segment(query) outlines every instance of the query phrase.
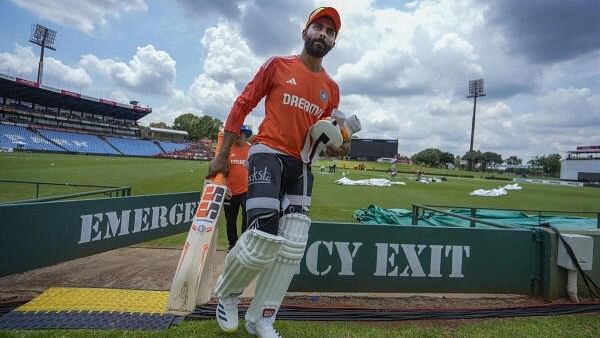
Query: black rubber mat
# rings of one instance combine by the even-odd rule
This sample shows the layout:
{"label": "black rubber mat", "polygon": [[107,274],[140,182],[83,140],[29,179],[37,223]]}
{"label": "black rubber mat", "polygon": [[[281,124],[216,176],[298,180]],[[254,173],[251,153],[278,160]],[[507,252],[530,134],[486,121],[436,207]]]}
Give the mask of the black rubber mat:
{"label": "black rubber mat", "polygon": [[[440,310],[406,309],[328,308],[324,307],[319,308],[296,306],[282,307],[277,314],[277,319],[292,320],[331,321],[386,321],[419,320],[466,319],[499,318],[562,315],[600,312],[600,303],[592,304],[553,304],[549,305],[482,309],[478,308],[470,309],[445,309]],[[192,320],[215,319],[215,303],[204,306],[198,306],[192,314],[186,316],[185,320]],[[239,314],[241,319],[244,315],[247,307],[239,307]]]}
{"label": "black rubber mat", "polygon": [[65,329],[135,329],[150,330],[165,329],[174,324],[180,322],[183,317],[165,314],[118,313],[112,312],[91,312],[87,311],[73,312],[62,311],[54,312],[26,312],[12,311],[5,314],[0,317],[0,329],[56,329],[60,328]]}

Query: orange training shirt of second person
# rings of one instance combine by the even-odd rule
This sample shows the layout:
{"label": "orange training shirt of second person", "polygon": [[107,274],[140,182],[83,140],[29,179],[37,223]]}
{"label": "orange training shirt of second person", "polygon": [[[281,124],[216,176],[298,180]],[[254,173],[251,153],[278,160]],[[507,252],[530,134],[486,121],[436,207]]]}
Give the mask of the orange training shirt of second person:
{"label": "orange training shirt of second person", "polygon": [[248,186],[248,176],[247,163],[249,147],[249,143],[245,143],[242,147],[234,143],[231,148],[229,160],[229,173],[227,179],[227,185],[231,191],[231,195],[238,195],[247,192]]}

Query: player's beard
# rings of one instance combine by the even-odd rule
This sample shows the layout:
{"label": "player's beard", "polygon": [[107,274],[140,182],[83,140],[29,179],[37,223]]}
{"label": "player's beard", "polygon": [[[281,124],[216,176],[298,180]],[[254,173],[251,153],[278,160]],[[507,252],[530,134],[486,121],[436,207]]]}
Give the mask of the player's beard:
{"label": "player's beard", "polygon": [[[314,57],[321,58],[327,54],[332,48],[333,46],[328,45],[323,39],[317,39],[306,39],[304,47],[308,54]],[[320,42],[322,44],[316,44],[316,42]]]}

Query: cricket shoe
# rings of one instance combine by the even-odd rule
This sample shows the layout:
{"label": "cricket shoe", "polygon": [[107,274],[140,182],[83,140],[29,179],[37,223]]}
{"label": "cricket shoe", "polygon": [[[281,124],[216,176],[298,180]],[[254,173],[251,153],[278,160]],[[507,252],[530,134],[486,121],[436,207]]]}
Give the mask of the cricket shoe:
{"label": "cricket shoe", "polygon": [[282,336],[277,332],[273,326],[275,319],[274,317],[263,317],[256,323],[246,321],[245,327],[247,332],[252,335],[256,335],[260,338],[282,338]]}
{"label": "cricket shoe", "polygon": [[217,306],[216,312],[216,316],[217,322],[220,327],[222,331],[230,333],[236,331],[239,324],[238,313],[239,295],[230,295],[230,296],[219,298],[219,302]]}

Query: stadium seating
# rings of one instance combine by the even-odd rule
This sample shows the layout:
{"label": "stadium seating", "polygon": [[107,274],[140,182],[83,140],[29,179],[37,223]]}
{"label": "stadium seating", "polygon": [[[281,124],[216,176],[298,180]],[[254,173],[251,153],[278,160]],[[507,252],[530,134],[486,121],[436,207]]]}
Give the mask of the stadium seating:
{"label": "stadium seating", "polygon": [[188,143],[180,143],[165,141],[159,141],[160,145],[165,151],[165,152],[169,153],[186,149],[189,145]]}
{"label": "stadium seating", "polygon": [[36,151],[67,152],[114,155],[139,156],[156,156],[168,158],[206,160],[213,157],[212,150],[205,145],[192,142],[182,142],[145,140],[141,139],[101,136],[85,133],[46,129],[39,126],[28,128],[24,126],[14,125],[7,122],[0,124],[0,148],[10,148]]}
{"label": "stadium seating", "polygon": [[55,143],[72,152],[102,154],[109,154],[114,155],[119,154],[117,151],[104,141],[95,135],[86,134],[42,129],[37,131],[46,138],[51,140]]}
{"label": "stadium seating", "polygon": [[65,152],[65,150],[50,142],[34,132],[24,127],[12,125],[0,124],[0,147],[21,149],[26,150],[37,150],[46,151]]}
{"label": "stadium seating", "polygon": [[155,156],[161,154],[162,150],[152,141],[148,140],[134,139],[129,139],[113,137],[105,137],[106,141],[112,145],[125,155],[136,156]]}
{"label": "stadium seating", "polygon": [[[213,158],[214,156],[212,149],[207,146],[207,145],[199,143],[190,142],[185,144],[185,148],[172,151],[168,151],[157,156],[165,158],[185,159],[196,160],[207,160]],[[165,148],[162,142],[165,142],[161,140],[161,146]]]}

